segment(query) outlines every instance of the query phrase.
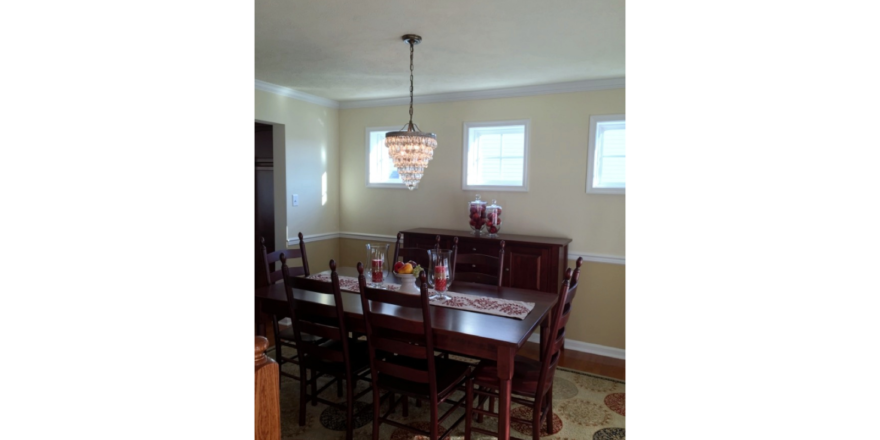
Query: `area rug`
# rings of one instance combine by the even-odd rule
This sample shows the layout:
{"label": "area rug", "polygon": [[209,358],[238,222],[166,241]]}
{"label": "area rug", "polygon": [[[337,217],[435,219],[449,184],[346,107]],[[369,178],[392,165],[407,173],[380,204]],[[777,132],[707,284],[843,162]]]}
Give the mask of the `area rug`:
{"label": "area rug", "polygon": [[[554,412],[553,433],[546,433],[546,423],[542,429],[542,439],[555,440],[591,439],[596,440],[614,440],[625,439],[625,382],[565,368],[558,368],[554,378],[553,399]],[[282,375],[281,386],[281,422],[282,440],[345,440],[345,412],[320,403],[315,407],[308,403],[306,423],[303,427],[298,425],[299,403],[299,382]],[[366,393],[356,404],[355,412],[364,407],[363,412],[355,418],[354,440],[372,440],[372,393]],[[408,418],[402,417],[399,405],[391,417],[399,422],[426,429],[429,418],[427,404],[419,408],[410,401]],[[380,429],[380,439],[405,440],[426,438],[383,423]],[[530,425],[515,423],[511,424],[511,434],[522,439],[531,439]],[[336,398],[336,385],[327,388],[321,395],[325,399],[336,402],[345,402],[344,398]],[[531,417],[530,408],[514,404],[512,410],[513,415],[527,419]],[[474,424],[496,432],[497,420],[486,416],[482,424]],[[453,431],[452,440],[464,439],[464,421]],[[291,364],[284,364],[284,371],[298,375],[298,366]],[[461,407],[446,420],[452,423],[465,411]],[[359,381],[355,393],[369,387],[369,383]],[[472,439],[479,440],[496,438],[474,433]],[[293,353],[294,349],[284,348],[285,357]],[[463,392],[457,392],[452,399],[463,397]],[[448,406],[441,405],[441,415]],[[273,349],[266,353],[274,358]],[[383,403],[383,412],[387,407],[387,403]],[[445,426],[440,429],[441,433],[445,430]]]}

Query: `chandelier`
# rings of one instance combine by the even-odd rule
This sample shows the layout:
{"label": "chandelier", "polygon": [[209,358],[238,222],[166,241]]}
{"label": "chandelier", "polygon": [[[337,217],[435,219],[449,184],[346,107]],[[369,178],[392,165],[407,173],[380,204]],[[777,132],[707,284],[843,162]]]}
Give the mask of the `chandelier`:
{"label": "chandelier", "polygon": [[385,143],[389,154],[401,178],[409,190],[415,189],[423,175],[428,163],[433,158],[433,150],[437,147],[436,135],[432,133],[421,132],[416,124],[412,123],[413,107],[413,63],[414,45],[421,43],[421,36],[408,34],[401,38],[410,45],[410,104],[409,111],[410,121],[399,131],[386,133]]}

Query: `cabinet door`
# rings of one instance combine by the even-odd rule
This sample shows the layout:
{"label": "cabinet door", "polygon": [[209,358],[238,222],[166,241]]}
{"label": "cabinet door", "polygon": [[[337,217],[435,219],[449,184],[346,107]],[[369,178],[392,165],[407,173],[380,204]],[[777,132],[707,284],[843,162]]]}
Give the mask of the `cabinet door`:
{"label": "cabinet door", "polygon": [[552,292],[554,288],[549,277],[552,264],[550,249],[545,247],[518,246],[511,246],[506,250],[504,278],[503,283],[506,286]]}

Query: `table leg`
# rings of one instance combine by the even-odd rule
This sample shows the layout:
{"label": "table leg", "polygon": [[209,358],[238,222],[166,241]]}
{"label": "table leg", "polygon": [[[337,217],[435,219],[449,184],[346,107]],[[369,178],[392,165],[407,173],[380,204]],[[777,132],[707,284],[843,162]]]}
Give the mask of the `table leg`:
{"label": "table leg", "polygon": [[510,420],[511,398],[511,382],[514,370],[514,364],[515,350],[505,346],[498,346],[497,368],[499,383],[499,406],[498,429],[499,439],[510,439]]}
{"label": "table leg", "polygon": [[549,327],[549,317],[545,317],[542,321],[540,325],[539,360],[543,360],[544,351],[549,341],[549,333],[548,335]]}
{"label": "table leg", "polygon": [[255,316],[255,334],[258,336],[266,336],[265,329],[265,324],[261,318],[261,304],[258,299],[254,304]]}

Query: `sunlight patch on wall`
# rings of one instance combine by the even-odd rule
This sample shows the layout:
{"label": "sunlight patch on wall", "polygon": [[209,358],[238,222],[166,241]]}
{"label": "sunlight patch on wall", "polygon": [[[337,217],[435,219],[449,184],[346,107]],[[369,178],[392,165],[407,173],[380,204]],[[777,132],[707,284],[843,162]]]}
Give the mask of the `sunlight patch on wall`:
{"label": "sunlight patch on wall", "polygon": [[328,198],[327,179],[327,172],[322,173],[322,206],[324,206],[327,202]]}

